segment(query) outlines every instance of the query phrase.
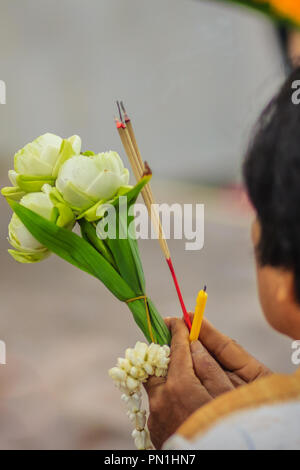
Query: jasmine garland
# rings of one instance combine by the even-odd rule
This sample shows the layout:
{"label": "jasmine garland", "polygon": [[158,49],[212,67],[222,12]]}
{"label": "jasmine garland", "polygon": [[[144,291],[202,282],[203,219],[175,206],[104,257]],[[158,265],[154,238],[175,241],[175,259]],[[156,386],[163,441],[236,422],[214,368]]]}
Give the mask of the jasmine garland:
{"label": "jasmine garland", "polygon": [[149,347],[146,343],[137,342],[134,348],[128,348],[125,353],[125,358],[118,358],[117,365],[109,370],[109,375],[123,394],[121,398],[128,408],[127,414],[134,427],[132,434],[136,447],[140,450],[148,450],[153,448],[148,430],[146,424],[146,411],[142,409],[142,384],[147,381],[148,377],[154,375],[157,377],[165,377],[167,374],[169,362],[170,349],[167,345],[161,346],[152,343]]}

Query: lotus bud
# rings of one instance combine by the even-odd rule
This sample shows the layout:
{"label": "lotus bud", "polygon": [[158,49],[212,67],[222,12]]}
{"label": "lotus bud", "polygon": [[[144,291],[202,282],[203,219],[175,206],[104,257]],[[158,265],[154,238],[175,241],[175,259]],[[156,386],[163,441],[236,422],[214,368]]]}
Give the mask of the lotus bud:
{"label": "lotus bud", "polygon": [[100,201],[104,202],[110,199],[116,194],[120,187],[127,185],[129,180],[129,174],[128,170],[124,168],[123,162],[117,153],[111,151],[109,152],[89,156],[81,155],[75,156],[64,163],[60,169],[56,183],[56,187],[66,202],[75,210],[79,212],[85,211],[93,206]]}
{"label": "lotus bud", "polygon": [[[8,228],[9,234],[9,241],[15,250],[8,250],[11,255],[18,261],[24,263],[32,263],[40,261],[46,258],[51,254],[49,250],[35,239],[16,214],[13,214]],[[67,228],[72,228],[74,221],[74,216],[72,212],[68,207],[61,205],[58,208],[53,204],[48,195],[42,192],[28,193],[20,199],[20,204],[24,206],[48,220],[60,226],[64,226]]]}

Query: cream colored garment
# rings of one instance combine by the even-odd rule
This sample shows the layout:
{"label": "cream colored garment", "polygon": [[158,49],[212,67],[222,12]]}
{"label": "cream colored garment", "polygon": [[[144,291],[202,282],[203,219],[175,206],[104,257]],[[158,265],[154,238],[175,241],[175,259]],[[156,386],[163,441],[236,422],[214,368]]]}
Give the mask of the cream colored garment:
{"label": "cream colored garment", "polygon": [[290,448],[287,446],[299,446],[298,434],[300,436],[300,368],[296,373],[290,376],[286,375],[271,375],[253,382],[220,396],[199,409],[186,420],[173,437],[165,444],[167,448],[197,448],[201,449],[208,448],[230,448],[237,445],[237,449],[244,448]]}
{"label": "cream colored garment", "polygon": [[178,434],[173,435],[164,445],[164,450],[177,450],[181,449],[190,450],[300,450],[300,402],[282,403],[284,404],[262,406],[255,410],[250,410],[233,414],[222,421],[207,432],[190,440],[184,438]]}

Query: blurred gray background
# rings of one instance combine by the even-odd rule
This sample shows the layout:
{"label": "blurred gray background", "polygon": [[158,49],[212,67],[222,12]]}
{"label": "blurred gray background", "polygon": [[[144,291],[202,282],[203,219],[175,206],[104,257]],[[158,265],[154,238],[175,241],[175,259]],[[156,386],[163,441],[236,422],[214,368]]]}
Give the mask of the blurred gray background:
{"label": "blurred gray background", "polygon": [[[198,291],[206,282],[210,293],[206,314],[221,330],[231,335],[273,369],[285,372],[292,371],[290,341],[281,337],[266,325],[258,304],[249,229],[252,215],[241,191],[233,186],[240,181],[240,169],[250,130],[262,107],[277,89],[284,78],[283,61],[274,27],[263,17],[232,6],[224,6],[211,1],[175,0],[26,0],[0,0],[0,78],[7,84],[7,105],[0,105],[1,136],[0,157],[0,186],[7,185],[7,170],[12,167],[14,152],[47,130],[65,137],[77,133],[82,137],[84,148],[97,151],[116,149],[123,155],[113,121],[116,99],[123,99],[132,115],[144,159],[148,160],[154,172],[153,185],[158,202],[205,203],[205,248],[197,253],[184,251],[184,241],[171,241],[170,245],[188,309],[193,309]],[[0,366],[0,448],[131,448],[130,428],[117,391],[107,376],[107,371],[119,356],[141,336],[125,305],[121,305],[95,280],[54,257],[40,264],[27,266],[17,264],[6,252],[9,209],[1,198],[0,230],[1,296],[0,339],[7,342],[8,366]],[[144,241],[141,246],[149,293],[163,315],[180,315],[180,309],[167,269],[156,242]]]}
{"label": "blurred gray background", "polygon": [[66,137],[76,133],[81,135],[86,148],[98,150],[121,147],[113,125],[116,99],[123,99],[134,117],[141,147],[145,158],[159,175],[212,183],[234,181],[239,175],[240,162],[249,130],[262,106],[277,88],[283,77],[283,72],[279,50],[272,25],[262,17],[236,7],[224,6],[212,1],[176,0],[89,0],[85,2],[78,0],[38,0],[17,1],[1,0],[0,31],[0,63],[1,79],[7,82],[7,105],[0,108],[2,137],[1,154],[5,158],[4,167],[8,168],[15,150],[47,130]]}

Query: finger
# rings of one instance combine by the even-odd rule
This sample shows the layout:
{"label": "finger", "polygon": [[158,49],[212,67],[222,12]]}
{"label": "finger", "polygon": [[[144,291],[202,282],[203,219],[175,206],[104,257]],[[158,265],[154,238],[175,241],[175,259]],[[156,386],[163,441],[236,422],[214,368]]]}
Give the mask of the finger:
{"label": "finger", "polygon": [[166,378],[160,377],[152,376],[144,383],[144,387],[149,397],[149,399],[152,399],[155,394],[159,391],[162,386],[164,386],[165,382],[166,382]]}
{"label": "finger", "polygon": [[198,341],[193,341],[190,346],[194,368],[196,375],[205,388],[208,392],[213,398],[218,396],[223,393],[233,390],[234,387],[226,374],[217,362],[209,353],[203,345]]}
{"label": "finger", "polygon": [[204,319],[199,338],[201,342],[223,367],[224,368],[232,372],[236,372],[244,380],[249,381],[267,373],[268,369],[266,368],[254,358],[237,343],[227,336],[219,332],[211,323]]}
{"label": "finger", "polygon": [[199,338],[201,342],[214,357],[226,368],[231,371],[234,371],[244,367],[251,357],[245,350],[230,338],[217,330],[206,318],[203,323]]}
{"label": "finger", "polygon": [[194,375],[192,358],[191,356],[189,338],[189,332],[187,327],[182,319],[172,319],[170,323],[170,328],[172,336],[171,347],[170,363],[168,373],[168,379],[177,379],[181,375],[192,374]]}
{"label": "finger", "polygon": [[[241,369],[236,369],[236,371],[239,371],[239,376],[237,372],[232,372],[226,369],[224,364],[222,364],[222,354],[219,362],[223,368],[224,367],[226,374],[235,388],[247,384],[249,381],[249,370],[246,371],[245,367]],[[207,340],[207,338],[203,336],[207,333],[201,332],[200,333],[200,338],[207,348],[211,348],[210,352],[216,359],[216,354],[214,354],[213,349],[214,344],[209,344],[211,339]],[[222,334],[218,330],[214,328],[208,320],[204,319],[203,322],[204,328],[210,326],[217,334],[221,335]],[[264,370],[261,375],[272,372],[259,363]],[[251,376],[259,376],[258,370],[256,367],[252,372]],[[189,312],[191,322],[193,322],[194,314],[193,312]],[[232,340],[224,335],[222,335],[225,338],[230,342],[231,340],[234,344],[238,344]],[[257,361],[245,351],[243,350],[252,360]],[[219,338],[216,337],[215,344],[218,345]],[[244,378],[241,377],[241,371],[242,375]],[[240,350],[242,348],[239,346]]]}
{"label": "finger", "polygon": [[[218,331],[208,320],[204,318],[199,337],[200,341],[204,346],[224,368],[226,368],[230,371],[235,371],[243,368],[252,356],[248,353],[239,345],[229,337]],[[189,315],[192,322],[193,320],[194,314],[190,311]]]}
{"label": "finger", "polygon": [[[165,317],[164,320],[165,323],[168,328],[169,329],[170,329],[172,320],[174,319],[178,319],[178,317]],[[182,316],[182,320],[185,322],[184,316],[183,318]]]}
{"label": "finger", "polygon": [[171,321],[172,321],[172,317],[166,317],[165,316],[164,321],[168,329],[170,329]]}
{"label": "finger", "polygon": [[245,385],[248,383],[240,377],[240,376],[233,372],[225,371],[229,379],[235,388],[237,388],[243,385]]}

